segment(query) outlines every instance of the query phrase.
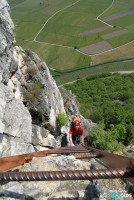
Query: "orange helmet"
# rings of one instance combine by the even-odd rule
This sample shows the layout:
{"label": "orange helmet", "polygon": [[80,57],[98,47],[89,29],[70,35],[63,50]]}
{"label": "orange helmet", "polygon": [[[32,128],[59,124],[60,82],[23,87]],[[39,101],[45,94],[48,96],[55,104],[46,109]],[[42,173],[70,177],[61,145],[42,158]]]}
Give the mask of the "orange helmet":
{"label": "orange helmet", "polygon": [[79,121],[77,120],[75,120],[75,125],[79,126],[77,125],[79,125]]}

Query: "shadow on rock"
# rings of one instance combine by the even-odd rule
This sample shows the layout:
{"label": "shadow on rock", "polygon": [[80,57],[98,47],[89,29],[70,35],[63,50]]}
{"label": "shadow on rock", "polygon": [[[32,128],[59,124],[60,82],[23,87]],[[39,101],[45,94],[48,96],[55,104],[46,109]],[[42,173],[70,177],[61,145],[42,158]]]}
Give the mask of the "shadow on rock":
{"label": "shadow on rock", "polygon": [[61,141],[61,147],[64,147],[68,145],[67,134],[65,133],[62,138]]}
{"label": "shadow on rock", "polygon": [[12,191],[6,190],[2,193],[0,193],[0,200],[2,196],[3,197],[10,197],[14,199],[27,200],[34,200],[36,199],[30,196],[17,193]]}
{"label": "shadow on rock", "polygon": [[[98,182],[99,181],[95,181],[95,183],[92,179],[89,183],[90,184],[86,187],[85,192],[85,194],[83,200],[90,200],[94,199],[95,200],[99,200],[100,198],[100,192],[97,186]],[[96,168],[94,164],[91,164],[90,169],[95,169]]]}

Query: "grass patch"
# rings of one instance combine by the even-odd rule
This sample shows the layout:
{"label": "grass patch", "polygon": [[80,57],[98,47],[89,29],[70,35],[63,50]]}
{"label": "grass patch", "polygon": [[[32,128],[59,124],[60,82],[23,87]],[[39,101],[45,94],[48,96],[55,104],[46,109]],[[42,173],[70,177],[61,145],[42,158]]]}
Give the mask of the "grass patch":
{"label": "grass patch", "polygon": [[111,45],[115,48],[119,46],[123,45],[130,42],[134,40],[134,35],[130,33],[126,33],[128,34],[125,34],[111,38],[107,40]]}
{"label": "grass patch", "polygon": [[26,39],[31,40],[33,40],[36,35],[38,32],[38,30],[43,26],[40,24],[38,24],[26,22],[22,22],[18,24],[17,22],[16,29],[16,35],[17,33],[16,38],[18,43],[19,43],[19,39],[23,39],[28,40]]}
{"label": "grass patch", "polygon": [[123,28],[124,26],[124,28],[130,25],[133,25],[134,17],[134,15],[127,15],[129,16],[122,17],[115,20],[110,21],[109,23],[113,25],[119,26]]}
{"label": "grass patch", "polygon": [[40,81],[37,80],[35,81],[30,85],[28,87],[27,93],[26,91],[25,94],[24,93],[26,99],[29,101],[33,101],[40,95],[43,90],[42,85]]}
{"label": "grass patch", "polygon": [[33,76],[34,75],[36,74],[36,68],[33,66],[29,66],[31,67],[27,67],[26,70],[27,73]]}
{"label": "grass patch", "polygon": [[59,73],[55,71],[52,71],[50,68],[50,72],[52,76],[56,76],[60,74],[61,73]]}
{"label": "grass patch", "polygon": [[126,27],[127,30],[131,32],[134,32],[134,24],[132,25],[130,25]]}

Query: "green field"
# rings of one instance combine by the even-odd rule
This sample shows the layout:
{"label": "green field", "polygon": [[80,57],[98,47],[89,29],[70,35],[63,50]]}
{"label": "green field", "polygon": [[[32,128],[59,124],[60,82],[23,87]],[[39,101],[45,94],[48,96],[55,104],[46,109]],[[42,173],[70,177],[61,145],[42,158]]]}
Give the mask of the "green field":
{"label": "green field", "polygon": [[60,72],[76,70],[77,69],[84,68],[86,64],[90,65],[91,58],[82,54],[81,54],[73,49],[71,49],[60,47],[53,45],[49,45],[42,43],[30,42],[26,42],[21,40],[20,43],[21,47],[22,46],[26,49],[28,48],[32,50],[37,53],[40,57],[40,58],[46,62],[49,67],[49,68],[53,68]]}
{"label": "green field", "polygon": [[101,18],[106,17],[111,15],[116,14],[120,12],[122,12],[130,9],[133,8],[134,4],[134,0],[115,0],[113,6],[108,9],[105,13],[104,12],[102,16],[101,14]]}
{"label": "green field", "polygon": [[[107,40],[113,47],[117,47],[133,40],[134,38],[134,24],[133,26],[134,15],[131,15],[114,20],[109,22],[111,24],[116,25],[121,27],[112,28],[108,30],[103,31],[86,35],[78,35],[81,33],[88,30],[92,30],[101,27],[106,26],[105,24],[95,19],[112,4],[112,0],[79,0],[81,1],[73,0],[8,0],[11,7],[11,16],[13,20],[15,25],[16,41],[17,41],[16,45],[20,45],[24,48],[28,48],[36,52],[47,64],[49,68],[53,68],[61,72],[72,71],[77,69],[84,68],[86,65],[91,66],[91,58],[76,51],[75,49],[100,42],[104,40],[101,36],[104,34],[124,29],[128,29],[129,33],[116,37]],[[115,0],[113,6],[101,15],[101,18],[107,16],[120,12],[125,11],[134,7],[134,0]],[[46,24],[40,33],[39,32],[45,23]],[[38,42],[33,41],[35,38]],[[45,44],[50,43],[52,44]]]}

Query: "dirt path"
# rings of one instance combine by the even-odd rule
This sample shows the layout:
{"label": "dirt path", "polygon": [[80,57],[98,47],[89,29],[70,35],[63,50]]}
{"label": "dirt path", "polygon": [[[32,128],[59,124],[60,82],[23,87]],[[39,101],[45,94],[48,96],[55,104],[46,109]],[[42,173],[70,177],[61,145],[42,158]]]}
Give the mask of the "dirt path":
{"label": "dirt path", "polygon": [[121,74],[125,74],[134,73],[134,70],[130,70],[132,71],[122,71],[110,72],[112,73],[116,73],[116,72]]}

